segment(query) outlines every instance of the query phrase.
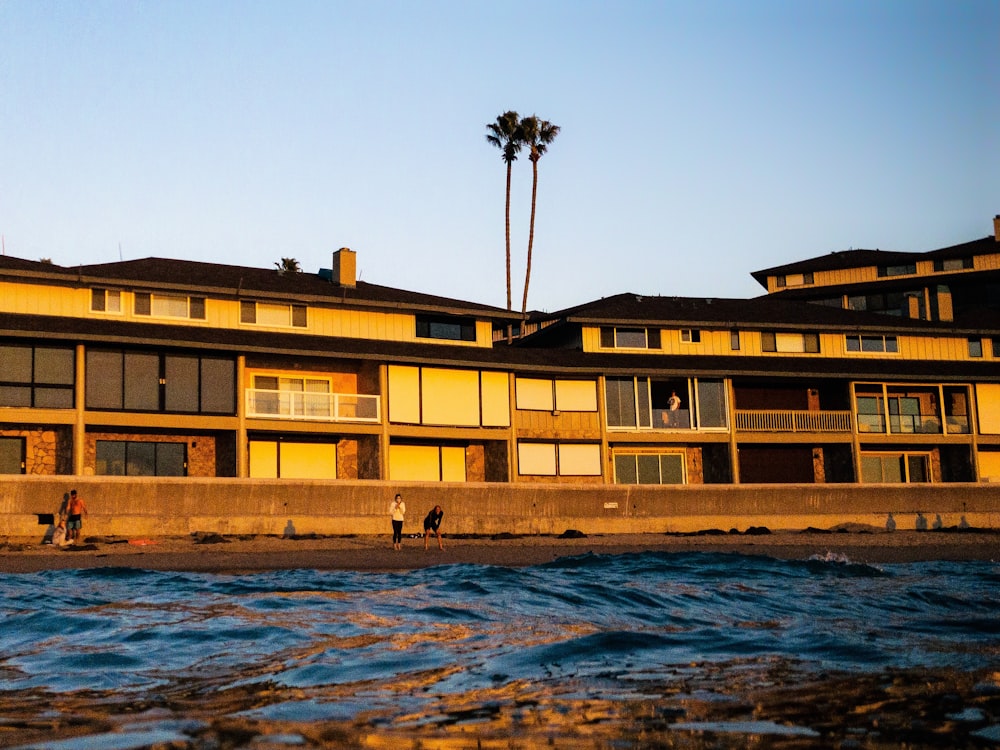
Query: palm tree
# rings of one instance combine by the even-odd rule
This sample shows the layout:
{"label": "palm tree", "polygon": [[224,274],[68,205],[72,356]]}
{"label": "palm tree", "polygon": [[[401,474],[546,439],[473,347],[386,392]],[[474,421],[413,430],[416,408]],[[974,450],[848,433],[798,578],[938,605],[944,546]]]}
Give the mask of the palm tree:
{"label": "palm tree", "polygon": [[275,263],[278,273],[282,275],[286,273],[297,273],[301,271],[301,269],[297,260],[293,258],[282,258],[280,263]]}
{"label": "palm tree", "polygon": [[501,149],[503,160],[506,164],[506,198],[505,221],[506,259],[506,275],[507,309],[512,310],[511,287],[510,212],[512,163],[523,146],[519,129],[520,121],[518,113],[514,111],[508,111],[496,117],[496,121],[487,124],[487,142]]}
{"label": "palm tree", "polygon": [[526,265],[526,272],[522,306],[522,317],[526,314],[531,267],[534,227],[536,211],[536,203],[538,172],[537,163],[560,131],[560,127],[533,115],[521,120],[519,130],[524,144],[529,150],[529,158],[532,163],[533,175],[529,232]]}

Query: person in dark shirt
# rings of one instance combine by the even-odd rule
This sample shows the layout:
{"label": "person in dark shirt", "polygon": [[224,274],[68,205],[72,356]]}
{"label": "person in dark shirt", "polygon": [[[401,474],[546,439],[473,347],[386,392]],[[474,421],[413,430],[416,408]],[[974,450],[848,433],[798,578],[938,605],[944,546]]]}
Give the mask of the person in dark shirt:
{"label": "person in dark shirt", "polygon": [[428,541],[432,532],[436,533],[439,549],[444,550],[440,530],[440,526],[443,516],[443,511],[440,505],[436,505],[426,516],[423,523],[425,535],[425,552],[428,548]]}

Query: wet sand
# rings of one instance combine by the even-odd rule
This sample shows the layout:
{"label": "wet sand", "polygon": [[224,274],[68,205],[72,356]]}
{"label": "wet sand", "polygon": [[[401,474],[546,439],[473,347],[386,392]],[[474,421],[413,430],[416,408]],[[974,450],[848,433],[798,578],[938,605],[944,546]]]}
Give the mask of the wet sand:
{"label": "wet sand", "polygon": [[577,537],[548,536],[444,537],[444,551],[440,551],[433,539],[425,552],[422,538],[405,537],[402,551],[392,550],[389,535],[356,537],[274,536],[227,536],[212,534],[146,539],[86,536],[75,545],[61,548],[32,539],[0,539],[0,573],[24,573],[68,568],[127,567],[153,570],[227,573],[290,569],[377,571],[402,570],[458,563],[520,567],[547,563],[562,557],[590,554],[614,555],[652,551],[668,553],[711,552],[764,556],[780,559],[807,559],[813,556],[835,556],[859,563],[897,563],[927,561],[1000,561],[1000,532],[983,530],[901,531],[888,532],[867,527],[829,531],[818,530],[744,533],[704,532],[696,534],[593,535]]}

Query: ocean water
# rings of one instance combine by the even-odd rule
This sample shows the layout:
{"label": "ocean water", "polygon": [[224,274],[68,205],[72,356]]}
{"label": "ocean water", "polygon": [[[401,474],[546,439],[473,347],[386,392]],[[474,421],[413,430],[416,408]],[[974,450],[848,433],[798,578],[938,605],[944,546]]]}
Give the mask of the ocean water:
{"label": "ocean water", "polygon": [[[930,670],[985,673],[1000,669],[1000,564],[983,562],[864,565],[837,558],[788,561],[728,554],[646,553],[616,556],[585,555],[525,569],[455,564],[391,574],[303,570],[235,575],[175,573],[109,568],[7,575],[0,589],[0,731],[17,714],[24,747],[93,747],[214,746],[197,740],[222,718],[255,728],[254,747],[323,744],[302,727],[339,726],[366,733],[461,731],[461,737],[534,736],[528,724],[545,716],[554,733],[578,733],[581,720],[568,714],[588,706],[608,723],[624,723],[627,705],[657,712],[660,730],[690,729],[693,714],[682,699],[701,698],[705,703],[732,701],[736,692],[818,680]],[[806,722],[774,722],[743,713],[735,728],[745,733],[818,737]],[[83,710],[106,717],[69,732],[59,720]],[[42,713],[64,733],[25,734]]]}

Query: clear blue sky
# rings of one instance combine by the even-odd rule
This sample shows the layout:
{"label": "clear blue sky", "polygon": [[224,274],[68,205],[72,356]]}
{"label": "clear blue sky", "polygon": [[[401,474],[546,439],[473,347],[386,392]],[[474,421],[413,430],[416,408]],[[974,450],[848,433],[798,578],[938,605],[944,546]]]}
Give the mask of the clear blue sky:
{"label": "clear blue sky", "polygon": [[[485,140],[485,124],[507,108],[551,120],[563,130],[541,161],[530,308],[552,311],[619,292],[744,298],[764,291],[748,276],[752,271],[852,247],[925,251],[987,236],[1000,209],[1000,3],[995,0],[704,0],[640,2],[426,0],[337,2],[332,0],[200,1],[0,0],[0,232],[8,255],[72,265],[157,256],[267,267],[288,256],[315,273],[341,245],[356,249],[361,277],[370,282],[505,307],[503,216],[505,165]],[[521,305],[531,180],[530,162],[515,163],[513,227],[514,307]]]}

